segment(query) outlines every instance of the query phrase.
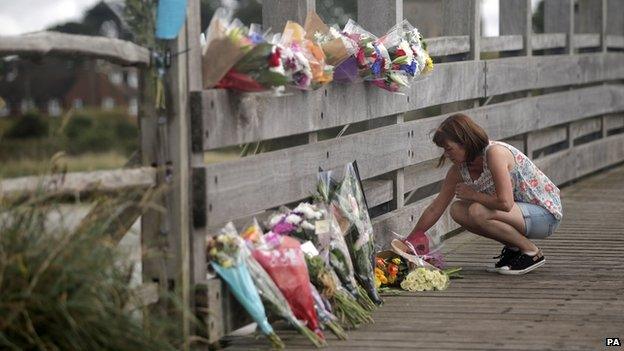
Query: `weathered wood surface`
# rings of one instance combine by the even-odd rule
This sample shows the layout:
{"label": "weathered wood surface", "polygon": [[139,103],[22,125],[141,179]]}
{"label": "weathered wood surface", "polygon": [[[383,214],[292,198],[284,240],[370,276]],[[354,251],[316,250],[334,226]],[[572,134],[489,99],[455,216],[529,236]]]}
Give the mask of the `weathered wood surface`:
{"label": "weathered wood surface", "polygon": [[109,193],[122,192],[128,189],[153,187],[156,183],[156,169],[151,167],[142,167],[144,168],[111,170],[88,172],[76,172],[50,175],[42,177],[36,176],[30,176],[10,179],[0,180],[0,197],[19,197],[31,194],[38,191],[47,196],[56,195],[74,195],[78,196],[93,192],[104,193]]}
{"label": "weathered wood surface", "polygon": [[521,50],[524,48],[523,39],[523,35],[500,35],[502,36],[490,37],[482,37],[480,45],[481,45],[480,50],[482,52],[497,52],[510,51]]}
{"label": "weathered wood surface", "polygon": [[[444,249],[449,265],[464,267],[464,280],[453,280],[448,290],[441,292],[404,293],[384,296],[385,304],[374,313],[375,323],[350,331],[348,341],[337,340],[330,332],[326,333],[330,350],[424,349],[429,350],[596,350],[604,348],[605,338],[622,334],[624,298],[621,292],[624,288],[624,264],[620,258],[624,253],[624,223],[620,220],[624,214],[624,167],[620,167],[589,178],[563,189],[564,220],[558,230],[550,239],[535,241],[547,257],[546,265],[527,275],[514,277],[488,273],[483,268],[493,262],[492,257],[500,251],[500,245],[490,240],[465,232],[447,242]],[[248,337],[232,337],[227,339],[226,350],[258,350],[269,348],[265,340]],[[290,349],[313,349],[304,339],[291,330],[280,328],[276,331]]]}
{"label": "weathered wood surface", "polygon": [[533,50],[538,50],[558,48],[562,48],[566,46],[567,35],[564,33],[543,33],[539,34],[532,34],[532,46]]}
{"label": "weathered wood surface", "polygon": [[239,94],[222,90],[207,90],[191,93],[192,142],[194,150],[210,149],[309,132],[406,112],[435,105],[524,90],[597,82],[606,79],[624,79],[624,55],[620,53],[593,53],[573,56],[547,56],[506,58],[476,62],[472,61],[438,64],[435,68],[435,73],[423,80],[415,82],[405,95],[391,94],[375,87],[362,84],[341,85],[333,84],[320,90],[277,97],[267,94]]}
{"label": "weathered wood surface", "polygon": [[[447,116],[443,115],[380,128],[339,138],[258,155],[235,161],[206,166],[207,211],[208,223],[212,226],[237,217],[241,217],[271,207],[299,200],[310,195],[314,189],[318,168],[332,169],[358,159],[363,180],[438,157],[441,151],[430,141],[430,133]],[[604,85],[520,99],[498,104],[485,106],[467,111],[476,121],[486,129],[492,139],[501,139],[593,116],[624,111],[624,87]],[[413,190],[405,187],[406,192]]]}
{"label": "weathered wood surface", "polygon": [[99,37],[51,32],[40,32],[36,33],[16,36],[0,36],[0,55],[31,54],[43,55],[52,54],[76,55],[106,59],[118,63],[126,65],[150,65],[150,54],[149,50],[130,42],[112,38]]}

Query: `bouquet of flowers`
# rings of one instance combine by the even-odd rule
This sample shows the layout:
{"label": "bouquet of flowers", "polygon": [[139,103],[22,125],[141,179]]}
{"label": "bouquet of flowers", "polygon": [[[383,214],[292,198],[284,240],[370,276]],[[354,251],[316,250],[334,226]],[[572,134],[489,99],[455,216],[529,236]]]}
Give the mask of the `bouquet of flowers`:
{"label": "bouquet of flowers", "polygon": [[377,288],[382,287],[393,287],[398,286],[409,272],[409,267],[408,262],[391,251],[384,251],[377,254],[375,260],[375,285]]}
{"label": "bouquet of flowers", "polygon": [[[317,347],[323,347],[324,341],[299,321],[293,313],[285,297],[262,266],[255,260],[246,246],[243,246],[244,256],[251,275],[263,301],[270,310],[277,315],[283,318]],[[256,220],[254,219],[253,223],[246,228],[241,234],[243,238],[252,242],[258,242],[263,235],[262,230]]]}
{"label": "bouquet of flowers", "polygon": [[259,242],[253,243],[252,255],[271,277],[288,302],[296,317],[301,320],[305,321],[306,326],[324,340],[324,337],[319,325],[312,295],[310,288],[310,282],[307,267],[303,253],[297,240],[287,236],[283,236],[269,231]]}
{"label": "bouquet of flowers", "polygon": [[372,81],[383,79],[386,74],[392,67],[392,63],[387,49],[383,43],[375,36],[365,30],[354,21],[350,19],[344,27],[343,32],[347,37],[357,43],[358,49],[355,55],[359,76],[365,80]]}
{"label": "bouquet of flowers", "polygon": [[295,88],[302,89],[315,89],[332,81],[333,77],[333,67],[326,64],[326,58],[322,48],[314,42],[305,38],[306,33],[302,26],[292,21],[288,21],[284,29],[280,42],[281,52],[284,72],[290,80]]}
{"label": "bouquet of flowers", "polygon": [[383,78],[373,81],[373,83],[380,87],[390,91],[397,91],[402,88],[409,87],[410,82],[413,78],[424,74],[432,70],[433,66],[433,62],[426,49],[426,45],[417,29],[412,26],[407,20],[403,20],[388,31],[380,40],[388,50],[391,59],[392,65],[391,69],[387,71]]}
{"label": "bouquet of flowers", "polygon": [[322,324],[330,329],[339,339],[346,340],[347,336],[344,330],[337,322],[337,317],[332,314],[330,309],[330,305],[324,301],[320,294],[314,285],[310,287],[314,301],[316,311],[319,318]]}
{"label": "bouquet of flowers", "polygon": [[207,238],[207,247],[206,245],[207,256],[210,260],[212,267],[227,284],[235,297],[257,323],[262,333],[266,335],[273,347],[282,349],[284,345],[280,338],[276,335],[268,321],[257,289],[253,281],[241,249],[243,244],[241,239],[236,232],[233,224],[229,223],[216,238],[212,237]]}
{"label": "bouquet of flowers", "polygon": [[340,185],[333,194],[332,202],[339,213],[338,214],[349,222],[349,230],[346,236],[346,240],[350,250],[356,278],[365,290],[371,301],[378,305],[383,302],[379,297],[375,286],[373,269],[374,267],[374,254],[373,229],[357,169],[357,163],[353,162],[345,166],[344,178]]}
{"label": "bouquet of flowers", "polygon": [[328,27],[315,12],[308,12],[305,23],[306,38],[314,42],[322,48],[326,56],[328,64],[337,67],[357,52],[357,44],[340,33],[340,31],[334,27]]}

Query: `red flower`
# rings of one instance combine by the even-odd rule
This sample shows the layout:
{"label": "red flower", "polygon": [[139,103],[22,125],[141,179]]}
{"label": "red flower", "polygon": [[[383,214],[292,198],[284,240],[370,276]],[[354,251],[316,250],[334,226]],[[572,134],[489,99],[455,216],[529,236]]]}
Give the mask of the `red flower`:
{"label": "red flower", "polygon": [[275,47],[275,51],[271,53],[271,54],[269,57],[269,66],[272,67],[279,67],[277,66],[281,65],[281,56],[280,49],[277,47]]}
{"label": "red flower", "polygon": [[539,182],[538,181],[536,178],[534,178],[530,180],[529,183],[531,187],[537,187]]}
{"label": "red flower", "polygon": [[397,49],[395,53],[396,56],[398,57],[405,56],[406,54],[404,50],[402,49]]}
{"label": "red flower", "polygon": [[525,159],[521,156],[523,155],[518,154],[516,157],[516,162],[519,164],[523,164],[524,160]]}
{"label": "red flower", "polygon": [[539,201],[535,198],[530,201],[532,204],[539,205]]}
{"label": "red flower", "polygon": [[366,64],[366,59],[365,55],[364,50],[360,49],[357,53],[356,57],[357,59],[358,64],[362,66]]}

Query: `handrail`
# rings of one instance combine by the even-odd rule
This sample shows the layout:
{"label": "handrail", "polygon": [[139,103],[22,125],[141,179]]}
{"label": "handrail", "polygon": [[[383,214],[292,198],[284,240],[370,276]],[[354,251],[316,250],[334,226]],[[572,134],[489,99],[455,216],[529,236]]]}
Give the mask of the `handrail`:
{"label": "handrail", "polygon": [[0,36],[0,56],[29,54],[44,55],[50,54],[69,55],[79,55],[105,59],[117,63],[124,65],[150,65],[150,54],[149,50],[131,42],[113,38],[109,38],[51,32],[44,31],[31,34],[8,36]]}

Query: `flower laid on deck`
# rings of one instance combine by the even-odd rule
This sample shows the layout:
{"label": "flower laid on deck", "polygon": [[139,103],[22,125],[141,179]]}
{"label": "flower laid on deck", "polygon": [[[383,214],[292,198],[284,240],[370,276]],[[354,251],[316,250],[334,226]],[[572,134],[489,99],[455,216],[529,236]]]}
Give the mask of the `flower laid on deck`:
{"label": "flower laid on deck", "polygon": [[445,290],[449,284],[449,277],[441,271],[435,270],[431,270],[421,267],[409,273],[401,283],[400,285],[402,289],[409,291],[422,291],[441,290]]}

